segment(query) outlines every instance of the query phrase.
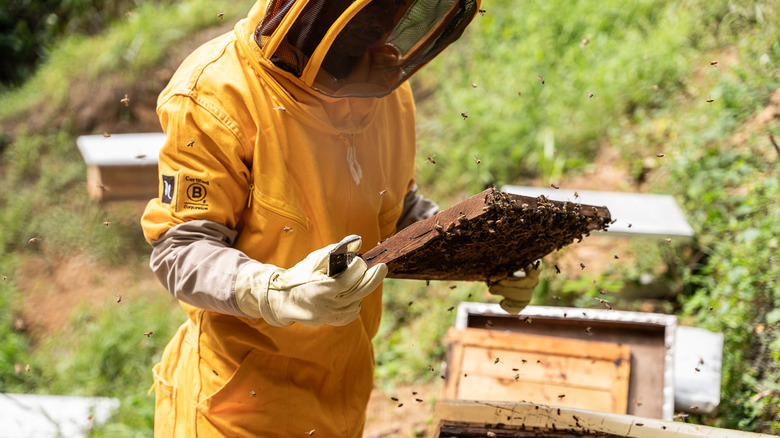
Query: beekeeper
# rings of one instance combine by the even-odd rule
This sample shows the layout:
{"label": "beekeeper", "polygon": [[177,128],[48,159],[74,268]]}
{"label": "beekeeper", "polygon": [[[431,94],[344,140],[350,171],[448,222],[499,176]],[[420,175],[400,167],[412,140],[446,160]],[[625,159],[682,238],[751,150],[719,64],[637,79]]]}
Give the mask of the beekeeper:
{"label": "beekeeper", "polygon": [[[153,371],[156,391],[155,437],[292,437],[315,431],[318,437],[361,437],[373,376],[372,338],[378,331],[381,313],[381,283],[388,269],[382,263],[368,270],[363,259],[355,258],[343,273],[330,277],[326,273],[328,253],[334,244],[355,235],[361,238],[348,245],[352,252],[370,248],[408,224],[437,212],[436,205],[417,194],[414,179],[415,142],[414,105],[407,79],[458,37],[478,11],[480,0],[259,0],[234,30],[203,45],[185,60],[159,97],[157,110],[167,139],[159,158],[160,195],[149,203],[141,219],[145,237],[152,244],[151,268],[166,287],[180,302],[189,317],[165,349]],[[502,305],[515,312],[527,303],[537,280],[534,274],[500,282],[491,289],[506,297]]]}

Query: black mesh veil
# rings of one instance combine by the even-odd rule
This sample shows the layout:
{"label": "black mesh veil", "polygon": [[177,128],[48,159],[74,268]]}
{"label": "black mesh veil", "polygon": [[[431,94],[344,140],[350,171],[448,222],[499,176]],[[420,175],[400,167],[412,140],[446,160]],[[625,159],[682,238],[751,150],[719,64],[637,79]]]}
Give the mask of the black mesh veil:
{"label": "black mesh veil", "polygon": [[272,0],[269,4],[264,18],[255,30],[255,40],[262,49],[280,32],[285,32],[283,39],[268,58],[278,67],[300,78],[314,89],[331,96],[383,96],[392,91],[459,37],[477,13],[480,0]]}

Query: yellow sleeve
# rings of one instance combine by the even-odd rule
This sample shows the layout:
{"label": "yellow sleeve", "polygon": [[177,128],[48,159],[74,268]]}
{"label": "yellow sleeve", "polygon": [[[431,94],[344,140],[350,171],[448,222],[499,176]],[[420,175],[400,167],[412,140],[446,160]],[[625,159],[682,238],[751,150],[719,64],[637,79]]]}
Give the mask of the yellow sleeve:
{"label": "yellow sleeve", "polygon": [[179,224],[193,220],[208,220],[236,229],[249,197],[252,148],[236,123],[232,120],[213,103],[192,91],[172,92],[157,108],[161,123],[167,137],[159,156],[159,196],[149,202],[142,217],[141,222],[146,240],[150,242],[157,239],[167,230]]}

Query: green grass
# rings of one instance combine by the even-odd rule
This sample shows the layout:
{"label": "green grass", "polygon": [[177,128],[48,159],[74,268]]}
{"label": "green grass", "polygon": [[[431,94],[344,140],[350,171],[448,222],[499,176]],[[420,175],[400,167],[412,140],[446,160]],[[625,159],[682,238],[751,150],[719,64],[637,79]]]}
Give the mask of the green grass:
{"label": "green grass", "polygon": [[[611,294],[616,308],[634,309],[639,305],[619,292],[641,284],[644,273],[653,272],[653,284],[669,291],[661,307],[686,323],[725,333],[721,410],[714,417],[692,417],[688,420],[722,427],[780,433],[780,264],[778,155],[767,138],[770,133],[780,140],[777,122],[760,125],[753,121],[780,85],[780,6],[770,1],[649,0],[634,2],[516,2],[500,0],[489,2],[462,39],[412,79],[419,108],[418,181],[424,192],[445,206],[491,184],[550,182],[588,170],[600,148],[616,149],[622,167],[637,179],[646,175],[645,191],[674,194],[697,233],[694,244],[634,242],[635,264],[614,264],[604,272],[583,276],[545,272],[534,303],[595,306],[593,298],[602,288]],[[129,263],[143,270],[148,251],[132,208],[106,208],[88,201],[84,188],[85,167],[74,148],[74,133],[67,120],[45,132],[28,132],[21,126],[1,136],[0,151],[0,274],[9,277],[0,286],[0,390],[121,397],[123,404],[117,416],[95,436],[149,436],[154,398],[147,395],[151,365],[183,316],[162,293],[158,299],[89,311],[80,308],[73,316],[71,332],[50,340],[35,340],[13,330],[13,316],[24,296],[16,280],[21,274],[17,256],[24,251],[40,251],[50,262],[78,251],[109,264]],[[52,51],[49,61],[21,88],[0,94],[0,121],[17,118],[44,101],[60,109],[70,83],[104,78],[131,82],[147,76],[184,37],[205,26],[218,24],[217,11],[233,20],[248,8],[228,4],[193,0],[167,5],[143,3],[130,20],[120,20],[95,38],[70,37]],[[489,301],[483,285],[388,281],[384,298],[385,316],[375,341],[378,385],[388,388],[400,383],[436,381],[446,347],[444,336],[456,313],[448,310],[462,300]],[[31,364],[31,373],[14,373],[16,364]],[[156,332],[150,339],[141,334],[148,330]],[[31,248],[30,237],[40,238]]]}
{"label": "green grass", "polygon": [[[226,20],[235,21],[245,15],[251,2],[247,0],[240,2],[197,0],[188,0],[174,3],[143,2],[125,18],[114,22],[96,37],[74,35],[66,38],[50,52],[49,57],[30,79],[17,89],[5,92],[2,96],[3,104],[0,108],[0,119],[26,112],[45,103],[47,111],[59,109],[67,102],[69,88],[77,82],[115,81],[119,83],[131,83],[144,80],[146,74],[158,64],[164,61],[167,54],[190,35],[204,28],[221,24]],[[220,12],[224,14],[222,18],[217,17]]]}

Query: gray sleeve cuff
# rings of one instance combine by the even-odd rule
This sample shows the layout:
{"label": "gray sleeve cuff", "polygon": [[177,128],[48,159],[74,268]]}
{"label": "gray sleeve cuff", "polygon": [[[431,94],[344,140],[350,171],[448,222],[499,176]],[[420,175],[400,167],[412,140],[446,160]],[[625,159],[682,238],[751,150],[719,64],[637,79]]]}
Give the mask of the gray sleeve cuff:
{"label": "gray sleeve cuff", "polygon": [[152,253],[150,259],[150,267],[160,281],[173,296],[186,303],[207,310],[238,316],[247,316],[239,307],[236,301],[235,284],[238,271],[249,263],[257,263],[242,252],[232,247],[238,232],[215,222],[203,220],[194,220],[177,225],[164,233],[158,240],[152,241]]}

